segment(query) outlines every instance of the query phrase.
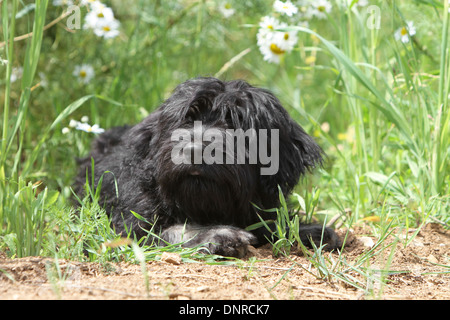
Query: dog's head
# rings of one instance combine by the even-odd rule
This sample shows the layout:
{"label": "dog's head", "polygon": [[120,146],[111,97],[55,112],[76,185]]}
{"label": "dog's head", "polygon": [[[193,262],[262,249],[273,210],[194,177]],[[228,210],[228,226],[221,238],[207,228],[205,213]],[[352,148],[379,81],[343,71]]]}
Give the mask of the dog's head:
{"label": "dog's head", "polygon": [[143,166],[150,165],[149,170],[160,187],[161,194],[183,210],[187,217],[199,222],[227,221],[239,225],[239,219],[248,219],[239,216],[242,212],[253,211],[252,202],[263,208],[272,208],[278,205],[278,185],[284,194],[288,194],[298,182],[301,175],[322,162],[322,150],[288,114],[276,97],[269,91],[254,87],[243,81],[223,82],[214,78],[196,78],[179,85],[171,96],[151,115],[129,132],[135,154],[142,162]]}

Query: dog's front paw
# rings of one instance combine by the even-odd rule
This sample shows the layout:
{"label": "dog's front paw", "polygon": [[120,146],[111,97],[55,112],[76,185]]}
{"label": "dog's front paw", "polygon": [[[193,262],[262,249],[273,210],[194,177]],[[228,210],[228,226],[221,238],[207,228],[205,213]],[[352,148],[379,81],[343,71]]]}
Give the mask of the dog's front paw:
{"label": "dog's front paw", "polygon": [[300,238],[303,244],[308,247],[312,248],[312,241],[317,248],[321,245],[325,245],[324,250],[331,251],[340,248],[342,244],[337,234],[331,228],[325,227],[325,229],[320,225],[301,225],[299,231]]}
{"label": "dog's front paw", "polygon": [[251,233],[239,228],[227,226],[218,226],[208,230],[205,234],[201,236],[202,240],[202,243],[206,243],[205,247],[207,248],[210,253],[231,257],[241,258],[245,256],[247,252],[248,246],[257,242],[256,237]]}
{"label": "dog's front paw", "polygon": [[168,243],[181,243],[185,247],[195,247],[201,245],[207,253],[240,258],[244,257],[247,252],[247,245],[256,244],[257,240],[253,234],[237,227],[220,225],[214,226],[206,226],[192,225],[188,224],[184,225],[178,224],[168,228],[162,233],[161,238]]}

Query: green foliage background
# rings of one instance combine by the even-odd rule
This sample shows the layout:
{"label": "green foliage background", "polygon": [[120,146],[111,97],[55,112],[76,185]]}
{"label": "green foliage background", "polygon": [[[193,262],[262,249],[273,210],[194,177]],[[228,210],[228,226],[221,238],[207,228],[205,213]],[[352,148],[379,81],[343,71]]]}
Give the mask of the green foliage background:
{"label": "green foliage background", "polygon": [[[71,119],[79,120],[83,116],[105,128],[138,122],[158,106],[179,83],[191,77],[220,74],[223,80],[239,78],[274,91],[293,118],[315,137],[328,155],[324,168],[302,180],[296,190],[294,205],[300,208],[311,191],[320,191],[320,200],[311,217],[320,221],[339,214],[347,227],[372,219],[375,231],[389,226],[416,228],[431,220],[448,226],[450,222],[449,107],[448,4],[436,0],[394,1],[370,0],[374,12],[365,7],[343,6],[344,1],[333,1],[333,10],[325,20],[310,19],[308,29],[300,27],[293,18],[290,26],[298,31],[299,45],[277,65],[264,61],[256,43],[259,20],[266,15],[273,14],[272,1],[228,1],[237,12],[226,19],[218,9],[222,1],[207,0],[149,1],[104,1],[114,12],[121,24],[119,37],[111,39],[99,38],[89,30],[69,30],[64,19],[48,29],[43,28],[64,13],[64,8],[45,1],[2,1],[2,44],[0,56],[5,61],[0,67],[0,94],[2,101],[2,149],[0,168],[0,248],[12,256],[57,254],[63,257],[84,259],[82,243],[92,243],[91,259],[98,258],[103,243],[117,237],[103,227],[108,223],[94,217],[105,216],[101,208],[84,206],[85,215],[75,215],[70,187],[76,172],[76,158],[86,155],[94,135],[74,130],[63,134]],[[73,74],[75,65],[92,64],[96,76],[87,84],[81,84]],[[408,21],[413,21],[417,32],[407,44],[396,40],[393,34]],[[21,79],[11,83],[10,78],[13,68],[24,67]],[[381,20],[379,29],[367,27],[378,11]],[[12,42],[11,38],[33,32],[33,37]],[[251,50],[236,61],[231,60],[246,49]],[[83,18],[87,8],[81,8]]]}

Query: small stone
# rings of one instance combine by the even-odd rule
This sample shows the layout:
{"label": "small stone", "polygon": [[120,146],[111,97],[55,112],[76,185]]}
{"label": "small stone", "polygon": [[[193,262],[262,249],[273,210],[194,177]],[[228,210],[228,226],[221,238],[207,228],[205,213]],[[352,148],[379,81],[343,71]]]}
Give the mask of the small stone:
{"label": "small stone", "polygon": [[161,261],[172,264],[176,265],[180,265],[182,261],[180,254],[165,252],[161,255]]}
{"label": "small stone", "polygon": [[433,255],[431,253],[427,258],[427,260],[431,263],[437,264],[438,262],[437,258]]}
{"label": "small stone", "polygon": [[197,287],[196,290],[198,292],[202,292],[209,291],[209,287],[207,286],[199,286],[201,287]]}
{"label": "small stone", "polygon": [[359,240],[363,243],[365,247],[372,248],[375,244],[373,240],[371,239],[373,238],[367,237],[360,237]]}
{"label": "small stone", "polygon": [[418,247],[424,247],[424,246],[423,242],[417,240],[413,240],[412,243],[413,246]]}

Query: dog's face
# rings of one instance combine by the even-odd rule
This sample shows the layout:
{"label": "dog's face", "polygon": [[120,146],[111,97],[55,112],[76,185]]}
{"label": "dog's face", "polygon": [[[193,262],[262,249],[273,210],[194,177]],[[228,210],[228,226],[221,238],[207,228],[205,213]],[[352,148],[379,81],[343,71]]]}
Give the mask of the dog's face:
{"label": "dog's face", "polygon": [[178,86],[171,97],[166,100],[161,107],[141,123],[133,128],[130,136],[132,145],[143,166],[149,165],[148,171],[156,182],[166,203],[172,203],[189,219],[200,224],[227,223],[235,225],[243,225],[248,222],[248,215],[241,213],[255,210],[252,203],[262,208],[272,208],[278,205],[278,185],[285,195],[296,185],[301,175],[321,162],[321,148],[290,117],[277,98],[268,91],[251,86],[243,81],[223,82],[213,78],[197,78],[186,82]]}

